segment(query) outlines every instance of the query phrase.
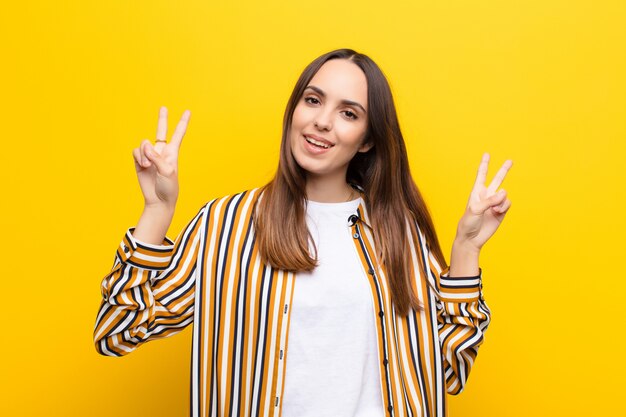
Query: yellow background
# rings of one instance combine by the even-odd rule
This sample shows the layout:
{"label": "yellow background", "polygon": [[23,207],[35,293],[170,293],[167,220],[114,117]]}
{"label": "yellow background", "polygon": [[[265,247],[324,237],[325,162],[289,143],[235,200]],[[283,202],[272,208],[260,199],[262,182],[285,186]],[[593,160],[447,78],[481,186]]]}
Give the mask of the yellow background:
{"label": "yellow background", "polygon": [[135,224],[143,206],[130,151],[145,138],[154,138],[159,105],[169,106],[171,128],[185,109],[192,109],[192,119],[182,148],[180,175],[182,187],[176,217],[168,235],[174,236],[206,200],[265,184],[276,168],[283,108],[298,75],[309,61],[328,50],[347,46],[370,55],[385,70],[394,91],[414,175],[431,208],[445,253],[449,250],[483,151],[492,153],[489,179],[507,157],[515,162],[503,185],[514,204],[500,229],[483,250],[484,287],[494,318],[465,392],[450,399],[450,416],[597,416],[623,413],[624,339],[624,290],[626,82],[626,7],[623,1],[528,0],[414,1],[303,2],[273,1],[113,1],[15,2],[3,6],[0,21],[1,136],[3,263],[0,297],[2,312],[0,411],[1,416],[187,416],[191,327],[175,337],[148,344],[123,359],[97,356],[92,343],[92,331],[100,299],[100,281],[111,266],[115,250],[126,228]]}

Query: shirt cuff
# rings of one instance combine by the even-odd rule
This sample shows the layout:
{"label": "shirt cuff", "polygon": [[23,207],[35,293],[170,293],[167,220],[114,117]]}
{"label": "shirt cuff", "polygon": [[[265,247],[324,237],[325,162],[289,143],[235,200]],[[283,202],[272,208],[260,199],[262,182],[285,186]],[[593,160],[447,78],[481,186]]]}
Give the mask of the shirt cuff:
{"label": "shirt cuff", "polygon": [[174,249],[174,242],[170,239],[165,237],[162,244],[158,245],[142,242],[133,237],[132,233],[136,228],[129,228],[123,238],[117,251],[117,255],[122,262],[128,264],[144,269],[151,270],[160,270],[164,269],[169,265]]}
{"label": "shirt cuff", "polygon": [[448,302],[474,302],[480,300],[484,300],[482,290],[482,269],[479,267],[479,275],[468,277],[449,277],[449,267],[447,267],[440,273],[440,294],[443,301]]}

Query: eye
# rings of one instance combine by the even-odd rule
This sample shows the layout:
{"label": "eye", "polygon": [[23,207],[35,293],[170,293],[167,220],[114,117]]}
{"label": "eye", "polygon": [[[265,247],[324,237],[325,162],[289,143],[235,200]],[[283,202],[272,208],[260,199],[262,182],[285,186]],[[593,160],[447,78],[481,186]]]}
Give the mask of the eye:
{"label": "eye", "polygon": [[306,103],[313,104],[319,104],[319,100],[317,98],[309,96],[310,97],[305,97],[304,100]]}
{"label": "eye", "polygon": [[354,120],[358,119],[358,116],[354,113],[352,111],[346,110],[344,113],[349,119]]}

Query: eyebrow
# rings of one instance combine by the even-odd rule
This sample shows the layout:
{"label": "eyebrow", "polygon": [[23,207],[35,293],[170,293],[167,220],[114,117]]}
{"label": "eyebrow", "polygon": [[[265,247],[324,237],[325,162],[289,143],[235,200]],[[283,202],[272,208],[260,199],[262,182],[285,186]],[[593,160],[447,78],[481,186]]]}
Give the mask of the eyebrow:
{"label": "eyebrow", "polygon": [[[367,112],[363,106],[357,102],[345,99],[341,100],[341,104],[348,105],[358,107],[366,114],[367,114]],[[324,91],[318,87],[317,87],[313,85],[309,85],[304,89],[311,89],[313,90],[321,96],[326,98],[326,95]]]}

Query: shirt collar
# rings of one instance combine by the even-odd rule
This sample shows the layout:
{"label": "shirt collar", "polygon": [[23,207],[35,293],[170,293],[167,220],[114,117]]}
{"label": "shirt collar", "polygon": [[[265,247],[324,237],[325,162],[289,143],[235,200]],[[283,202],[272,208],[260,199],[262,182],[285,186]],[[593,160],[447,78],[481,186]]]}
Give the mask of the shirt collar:
{"label": "shirt collar", "polygon": [[365,200],[365,196],[363,193],[361,196],[361,201],[358,206],[356,214],[360,221],[371,229],[373,229],[372,228],[369,215],[366,207]]}
{"label": "shirt collar", "polygon": [[356,213],[355,213],[359,220],[361,222],[371,229],[372,228],[368,212],[366,206],[365,202],[367,197],[366,196],[365,189],[361,186],[351,181],[350,184],[359,194],[361,198],[361,202],[360,202]]}

